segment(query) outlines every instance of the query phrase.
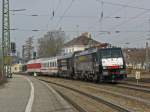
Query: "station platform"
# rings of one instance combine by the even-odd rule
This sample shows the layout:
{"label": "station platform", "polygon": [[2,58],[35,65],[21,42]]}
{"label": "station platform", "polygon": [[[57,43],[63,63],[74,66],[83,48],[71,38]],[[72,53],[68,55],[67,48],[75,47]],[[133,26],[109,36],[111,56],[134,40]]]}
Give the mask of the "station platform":
{"label": "station platform", "polygon": [[13,75],[13,78],[7,80],[9,81],[3,85],[0,85],[0,111],[3,112],[75,112],[74,108],[53,90],[51,86],[50,89],[44,84],[40,81],[32,77],[28,76],[17,75]]}

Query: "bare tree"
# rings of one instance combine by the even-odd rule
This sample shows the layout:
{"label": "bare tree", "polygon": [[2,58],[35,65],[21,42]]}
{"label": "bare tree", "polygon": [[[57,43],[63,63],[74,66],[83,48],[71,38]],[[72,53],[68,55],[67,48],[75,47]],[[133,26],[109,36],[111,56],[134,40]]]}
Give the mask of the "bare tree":
{"label": "bare tree", "polygon": [[[129,63],[133,65],[140,64],[143,66],[145,62],[146,58],[146,49],[144,48],[126,48],[128,49],[124,49],[124,53],[126,54],[125,58],[127,63]],[[148,50],[149,55],[148,53],[149,57],[150,55],[150,50]]]}
{"label": "bare tree", "polygon": [[64,31],[58,30],[52,30],[54,31],[49,31],[49,32],[39,39],[38,40],[38,56],[41,57],[48,57],[55,56],[60,53],[62,48],[64,44],[65,39],[65,35]]}
{"label": "bare tree", "polygon": [[33,37],[29,37],[23,46],[22,52],[22,56],[26,62],[27,61],[28,61],[32,59],[33,49],[34,49],[33,44]]}

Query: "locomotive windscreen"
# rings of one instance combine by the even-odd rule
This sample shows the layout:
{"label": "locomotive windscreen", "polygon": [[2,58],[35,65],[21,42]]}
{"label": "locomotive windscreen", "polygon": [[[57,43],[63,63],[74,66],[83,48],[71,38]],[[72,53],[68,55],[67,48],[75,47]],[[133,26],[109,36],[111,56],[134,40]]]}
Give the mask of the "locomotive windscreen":
{"label": "locomotive windscreen", "polygon": [[122,57],[122,53],[121,49],[116,49],[110,48],[112,49],[105,49],[101,50],[101,57],[104,58],[117,58]]}

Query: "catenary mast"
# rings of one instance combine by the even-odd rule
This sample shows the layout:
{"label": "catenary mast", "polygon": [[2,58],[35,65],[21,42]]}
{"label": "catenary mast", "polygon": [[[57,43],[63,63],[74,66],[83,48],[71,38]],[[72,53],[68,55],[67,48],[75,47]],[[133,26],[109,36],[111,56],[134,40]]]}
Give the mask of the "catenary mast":
{"label": "catenary mast", "polygon": [[3,77],[8,76],[6,77],[10,76],[11,72],[10,68],[11,66],[11,59],[10,52],[11,54],[10,50],[11,52],[10,48],[11,50],[10,45],[10,21],[9,10],[10,12],[9,7],[9,0],[3,0],[2,7],[2,71],[3,69],[2,74]]}

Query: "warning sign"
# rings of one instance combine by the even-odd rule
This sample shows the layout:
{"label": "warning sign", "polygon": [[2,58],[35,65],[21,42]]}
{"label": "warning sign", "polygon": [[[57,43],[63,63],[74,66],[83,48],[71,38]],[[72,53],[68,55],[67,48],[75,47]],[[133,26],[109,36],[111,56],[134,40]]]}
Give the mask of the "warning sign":
{"label": "warning sign", "polygon": [[141,79],[141,75],[140,71],[136,71],[135,76],[135,77],[137,80]]}

